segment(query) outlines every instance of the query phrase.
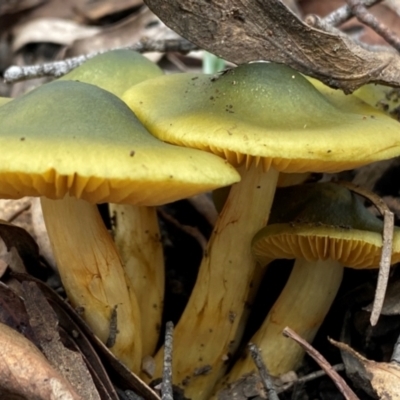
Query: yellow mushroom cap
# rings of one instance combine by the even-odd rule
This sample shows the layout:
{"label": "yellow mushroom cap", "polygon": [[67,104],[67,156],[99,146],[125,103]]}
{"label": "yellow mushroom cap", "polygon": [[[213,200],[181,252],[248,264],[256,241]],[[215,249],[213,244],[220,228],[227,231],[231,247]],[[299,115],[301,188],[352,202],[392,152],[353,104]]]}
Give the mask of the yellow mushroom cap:
{"label": "yellow mushroom cap", "polygon": [[350,112],[368,116],[378,117],[379,118],[386,114],[383,109],[376,107],[368,101],[360,96],[355,95],[356,91],[354,94],[344,94],[342,90],[338,89],[334,89],[329,87],[321,82],[313,78],[307,77],[305,78],[311,82],[314,87],[331,103],[337,108],[346,112]]}
{"label": "yellow mushroom cap", "polygon": [[95,203],[105,202],[126,203],[141,205],[158,205],[218,187],[229,185],[239,180],[239,174],[222,159],[202,151],[182,148],[164,143],[152,136],[140,123],[135,116],[123,102],[112,94],[93,85],[71,81],[58,81],[42,86],[23,96],[0,107],[0,147],[2,151],[0,165],[0,198],[18,198],[25,195],[44,196],[54,199],[63,197],[67,194]]}
{"label": "yellow mushroom cap", "polygon": [[[344,187],[333,183],[319,183],[317,184],[308,184],[278,189],[271,212],[270,224],[257,233],[252,242],[252,249],[258,261],[265,264],[274,259],[285,258],[301,258],[311,261],[332,259],[352,268],[378,268],[381,255],[383,222],[369,213],[357,197]],[[392,263],[400,262],[400,229],[395,229]]]}
{"label": "yellow mushroom cap", "polygon": [[119,97],[130,87],[138,83],[158,76],[163,75],[163,71],[155,64],[139,53],[129,50],[120,49],[107,52],[96,56],[88,60],[83,64],[60,78],[58,80],[74,80],[95,85],[112,93]]}
{"label": "yellow mushroom cap", "polygon": [[208,150],[225,157],[233,164],[262,162],[266,169],[270,166],[282,172],[332,172],[349,169],[375,161],[390,158],[400,154],[400,140],[397,123],[383,114],[375,115],[343,110],[332,103],[301,75],[287,66],[269,63],[254,63],[238,67],[218,76],[187,74],[180,74],[152,79],[130,88],[122,97],[150,132],[162,140],[176,144]]}
{"label": "yellow mushroom cap", "polygon": [[368,84],[361,87],[354,92],[354,96],[355,96],[361,99],[372,106],[379,109],[397,119],[399,118],[400,93],[398,88],[393,88],[377,84]]}

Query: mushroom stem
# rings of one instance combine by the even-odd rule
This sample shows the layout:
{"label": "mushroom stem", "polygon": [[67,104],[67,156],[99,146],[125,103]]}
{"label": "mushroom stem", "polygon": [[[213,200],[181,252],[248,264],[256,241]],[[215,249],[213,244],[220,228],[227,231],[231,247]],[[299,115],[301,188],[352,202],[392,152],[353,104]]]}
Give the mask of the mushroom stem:
{"label": "mushroom stem", "polygon": [[[46,198],[41,199],[43,214],[60,275],[69,300],[74,307],[82,309],[84,318],[97,336],[105,343],[109,343],[110,349],[120,361],[133,371],[138,372],[140,367],[142,347],[141,342],[140,312],[135,295],[127,286],[121,261],[114,244],[102,221],[96,206],[85,201],[67,196],[60,200],[50,200]],[[111,318],[114,313],[116,309],[116,318]]]}
{"label": "mushroom stem", "polygon": [[[174,335],[176,344],[173,361],[173,382],[185,388],[185,396],[197,400],[207,399],[216,382],[225,372],[228,360],[239,344],[248,317],[247,300],[250,292],[257,283],[252,281],[257,263],[251,251],[251,241],[255,233],[267,223],[279,173],[272,168],[267,172],[263,172],[261,165],[256,166],[254,162],[247,171],[244,166],[239,168],[242,177],[242,181],[232,186],[229,196],[218,219],[202,261],[195,287],[183,314],[176,327]],[[156,354],[156,377],[160,376],[161,372],[163,349]]]}
{"label": "mushroom stem", "polygon": [[[308,342],[312,341],[330,308],[340,286],[343,275],[343,266],[337,261],[329,260],[308,261],[304,259],[296,259],[292,272],[282,292],[270,311],[262,325],[250,341],[255,344],[261,349],[263,359],[266,364],[271,375],[276,376],[297,368],[303,357],[304,353],[302,348],[293,341],[286,338],[281,333],[287,325]],[[245,358],[240,359],[234,366],[227,379],[230,382],[236,381],[244,375],[255,371],[255,367],[249,353]]]}
{"label": "mushroom stem", "polygon": [[157,216],[156,207],[143,207],[128,205],[109,204],[113,223],[114,240],[122,260],[128,285],[135,294],[138,301],[141,316],[143,356],[151,356],[155,351],[159,336],[163,306],[165,273],[163,253]]}

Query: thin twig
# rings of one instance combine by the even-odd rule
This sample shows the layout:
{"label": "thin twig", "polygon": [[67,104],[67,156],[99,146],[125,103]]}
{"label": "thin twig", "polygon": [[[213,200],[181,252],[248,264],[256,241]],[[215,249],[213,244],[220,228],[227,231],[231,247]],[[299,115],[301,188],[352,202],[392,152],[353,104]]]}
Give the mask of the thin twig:
{"label": "thin twig", "polygon": [[[337,9],[323,18],[314,15],[310,15],[305,18],[306,23],[319,29],[330,31],[332,27],[336,27],[340,25],[348,20],[353,17],[353,13],[351,8],[348,4]],[[382,1],[383,0],[366,0],[362,3],[364,7],[370,7]]]}
{"label": "thin twig", "polygon": [[173,323],[170,321],[166,323],[165,341],[164,346],[164,356],[163,371],[161,389],[161,400],[173,400],[172,374],[172,363],[173,341],[173,333],[174,327]]}
{"label": "thin twig", "polygon": [[393,239],[394,225],[394,214],[389,209],[386,203],[377,195],[350,182],[342,181],[337,182],[337,183],[371,201],[383,217],[382,249],[379,267],[378,279],[375,294],[370,320],[371,325],[374,327],[377,323],[382,310],[390,272]]}
{"label": "thin twig", "polygon": [[[290,382],[286,383],[281,387],[279,388],[278,392],[281,393],[289,390],[290,389],[296,384],[296,385],[309,382],[327,375],[325,371],[323,370],[319,370],[306,375],[299,378]],[[344,371],[345,367],[343,363],[332,365],[332,369],[336,371]]]}
{"label": "thin twig", "polygon": [[307,342],[293,331],[287,327],[283,330],[283,335],[292,339],[298,343],[305,350],[309,356],[311,356],[326,373],[333,381],[339,390],[347,400],[360,400],[347,384],[341,376],[337,373],[323,356]]}
{"label": "thin twig", "polygon": [[266,390],[267,394],[267,398],[270,400],[279,400],[276,390],[269,373],[267,368],[264,362],[263,362],[261,353],[258,347],[254,343],[249,343],[248,347],[252,358],[257,368],[263,384]]}
{"label": "thin twig", "polygon": [[398,51],[400,51],[400,38],[384,24],[379,21],[375,16],[368,12],[368,11],[364,4],[359,0],[346,0],[346,1],[352,12],[354,16],[356,16],[358,20],[368,26],[372,29],[394,48]]}
{"label": "thin twig", "polygon": [[[91,53],[59,61],[52,62],[39,65],[23,66],[10,66],[4,73],[4,78],[5,82],[10,83],[31,79],[47,76],[58,77],[64,75],[80,65],[87,60],[95,56],[116,49],[110,49],[108,50]],[[143,39],[131,46],[119,48],[120,49],[126,49],[142,53],[155,51],[158,52],[177,52],[186,53],[190,51],[198,49],[198,47],[185,39],[177,39],[155,40]]]}
{"label": "thin twig", "polygon": [[376,289],[370,320],[372,326],[376,326],[382,310],[387,288],[390,271],[393,239],[394,221],[394,214],[388,210],[384,210],[384,221],[383,238],[381,258]]}

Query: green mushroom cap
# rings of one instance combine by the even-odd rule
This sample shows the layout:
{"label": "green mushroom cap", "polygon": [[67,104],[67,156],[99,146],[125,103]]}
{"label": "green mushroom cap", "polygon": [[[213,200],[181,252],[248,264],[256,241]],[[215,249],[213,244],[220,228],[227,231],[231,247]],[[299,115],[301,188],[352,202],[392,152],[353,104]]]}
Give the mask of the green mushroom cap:
{"label": "green mushroom cap", "polygon": [[164,143],[155,138],[146,130],[127,106],[116,96],[93,85],[71,81],[57,81],[42,86],[19,98],[0,107],[0,147],[2,151],[0,166],[0,198],[18,198],[26,195],[35,196],[44,196],[54,199],[61,198],[66,194],[95,203],[110,202],[143,205],[157,205],[237,182],[240,175],[223,160],[208,153],[190,149],[184,149]]}
{"label": "green mushroom cap", "polygon": [[163,71],[155,64],[139,53],[129,50],[119,49],[121,50],[114,50],[95,56],[62,77],[58,80],[74,80],[86,83],[90,83],[108,91],[120,97],[128,88],[138,83],[158,76],[163,75]]}
{"label": "green mushroom cap", "polygon": [[152,79],[132,87],[122,97],[146,127],[158,138],[171,143],[208,150],[226,158],[233,164],[262,162],[266,170],[271,166],[282,172],[332,172],[349,169],[375,161],[390,158],[400,154],[400,140],[397,123],[382,113],[367,106],[364,110],[356,109],[347,111],[330,101],[300,74],[286,66],[272,63],[254,63],[237,67],[219,75],[180,74]]}
{"label": "green mushroom cap", "polygon": [[[252,249],[257,259],[263,264],[278,258],[303,258],[310,261],[333,259],[339,261],[344,265],[354,268],[378,268],[380,260],[382,241],[383,222],[369,212],[355,194],[340,185],[332,183],[316,183],[277,189],[268,225],[256,234],[252,242]],[[395,229],[392,263],[398,262],[400,258],[400,229]]]}

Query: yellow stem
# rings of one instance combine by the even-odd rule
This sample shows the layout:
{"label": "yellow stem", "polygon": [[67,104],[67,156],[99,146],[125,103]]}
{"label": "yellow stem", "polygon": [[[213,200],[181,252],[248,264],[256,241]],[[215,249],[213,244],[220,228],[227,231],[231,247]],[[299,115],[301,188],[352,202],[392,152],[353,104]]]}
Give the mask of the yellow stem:
{"label": "yellow stem", "polygon": [[141,342],[140,312],[134,292],[128,290],[122,264],[114,244],[101,219],[96,206],[84,201],[67,196],[61,200],[41,199],[44,218],[61,278],[68,297],[72,305],[80,308],[83,312],[83,316],[96,335],[104,342],[110,339],[110,326],[112,313],[116,306],[116,317],[117,328],[114,345],[110,349],[126,366],[135,372],[139,371],[142,347]]}
{"label": "yellow stem", "polygon": [[[224,373],[230,356],[237,348],[243,332],[248,314],[246,301],[252,288],[256,263],[251,252],[251,241],[256,232],[266,224],[275,191],[278,172],[272,169],[265,173],[260,166],[251,165],[247,172],[243,166],[239,171],[242,176],[242,181],[232,186],[229,196],[217,221],[201,264],[196,284],[187,306],[175,330],[174,337],[173,382],[184,388],[186,397],[196,400],[207,399],[216,382]],[[160,376],[163,356],[163,348],[156,354],[156,377]]]}
{"label": "yellow stem", "polygon": [[153,355],[158,341],[163,307],[165,274],[162,244],[161,243],[157,215],[155,207],[141,207],[129,205],[122,205],[110,204],[110,210],[114,223],[114,239],[122,259],[128,284],[135,294],[139,305],[141,316],[143,356]]}
{"label": "yellow stem", "polygon": [[[304,352],[298,344],[282,335],[283,330],[287,325],[308,342],[312,341],[330,308],[340,286],[343,274],[343,267],[336,261],[331,260],[307,261],[303,259],[297,259],[287,283],[261,327],[251,340],[261,349],[263,359],[272,375],[277,376],[297,368],[302,360]],[[223,383],[234,382],[243,376],[256,370],[250,355],[246,353],[246,357],[239,360]]]}

